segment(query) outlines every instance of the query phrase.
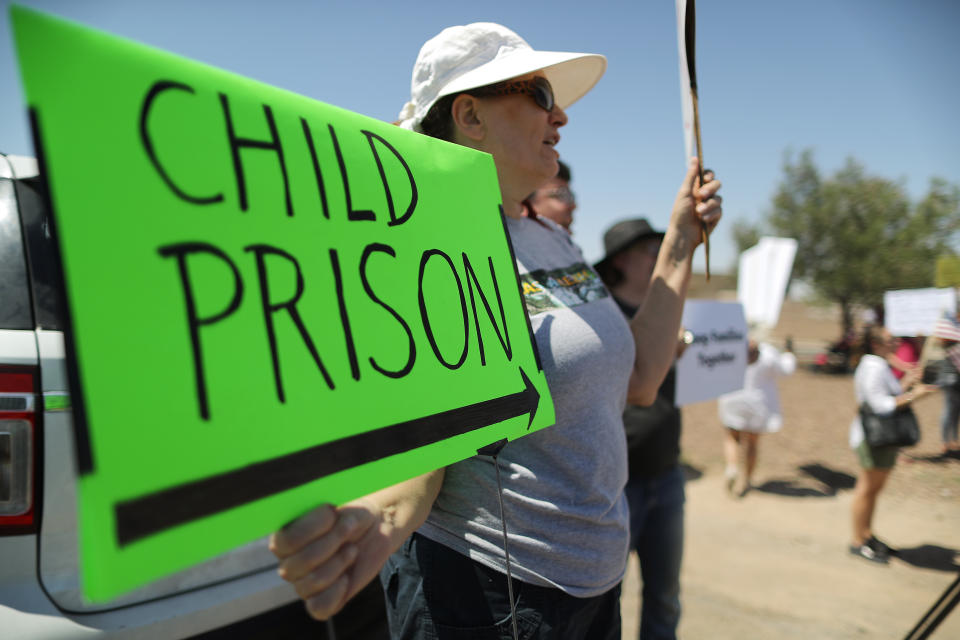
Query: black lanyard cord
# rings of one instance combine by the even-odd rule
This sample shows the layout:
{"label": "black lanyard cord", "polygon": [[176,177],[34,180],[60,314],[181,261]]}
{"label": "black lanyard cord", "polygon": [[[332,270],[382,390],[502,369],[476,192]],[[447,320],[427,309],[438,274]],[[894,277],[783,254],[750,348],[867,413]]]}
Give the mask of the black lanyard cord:
{"label": "black lanyard cord", "polygon": [[508,547],[508,536],[504,510],[501,478],[498,455],[508,440],[504,439],[477,450],[478,454],[490,456],[493,461],[496,474],[499,506],[503,537],[503,546],[505,554],[508,594],[510,605],[512,629],[514,640],[519,640],[516,616],[516,608],[512,584],[511,562]]}

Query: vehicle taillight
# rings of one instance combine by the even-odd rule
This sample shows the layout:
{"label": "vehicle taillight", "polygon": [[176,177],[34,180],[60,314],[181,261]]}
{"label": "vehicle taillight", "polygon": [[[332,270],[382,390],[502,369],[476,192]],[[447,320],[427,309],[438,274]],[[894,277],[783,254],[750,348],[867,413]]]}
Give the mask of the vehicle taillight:
{"label": "vehicle taillight", "polygon": [[36,379],[33,369],[22,367],[14,368],[2,367],[0,371],[0,535],[28,533],[35,530],[35,481],[37,436],[36,431]]}

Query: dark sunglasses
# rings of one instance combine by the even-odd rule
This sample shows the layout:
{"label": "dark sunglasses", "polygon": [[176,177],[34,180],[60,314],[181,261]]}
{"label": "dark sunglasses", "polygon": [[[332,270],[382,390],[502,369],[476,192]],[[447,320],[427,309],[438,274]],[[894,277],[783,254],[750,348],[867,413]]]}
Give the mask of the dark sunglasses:
{"label": "dark sunglasses", "polygon": [[530,96],[538,106],[549,112],[553,110],[555,104],[555,100],[552,88],[548,80],[543,77],[537,76],[533,78],[521,80],[510,80],[470,90],[465,92],[478,97],[499,96],[522,94]]}

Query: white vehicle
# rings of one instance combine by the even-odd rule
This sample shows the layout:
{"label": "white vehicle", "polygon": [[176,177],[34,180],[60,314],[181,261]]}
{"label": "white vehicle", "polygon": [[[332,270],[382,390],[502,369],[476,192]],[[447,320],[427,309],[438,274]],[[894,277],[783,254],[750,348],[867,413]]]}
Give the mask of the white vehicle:
{"label": "white vehicle", "polygon": [[281,632],[294,618],[313,628],[314,637],[325,625],[308,620],[292,588],[277,576],[275,560],[263,539],[107,603],[93,605],[84,601],[79,588],[74,441],[60,309],[59,273],[45,203],[44,187],[33,158],[0,155],[0,637],[9,639],[118,637],[143,639],[192,637],[213,630],[216,637],[249,637],[251,628],[260,627],[257,637],[291,637]]}

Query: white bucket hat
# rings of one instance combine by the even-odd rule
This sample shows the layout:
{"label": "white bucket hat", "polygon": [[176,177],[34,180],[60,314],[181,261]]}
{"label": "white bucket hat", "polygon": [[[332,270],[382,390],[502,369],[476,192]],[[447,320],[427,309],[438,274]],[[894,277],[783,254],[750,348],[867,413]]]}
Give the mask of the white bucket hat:
{"label": "white bucket hat", "polygon": [[566,109],[590,90],[605,72],[607,61],[603,55],[565,52],[536,51],[516,33],[498,24],[479,22],[466,25],[446,28],[423,45],[414,66],[411,84],[411,101],[406,104],[399,114],[399,126],[421,132],[420,123],[437,100],[444,96],[492,84],[537,71],[542,70],[553,88],[556,105]]}

